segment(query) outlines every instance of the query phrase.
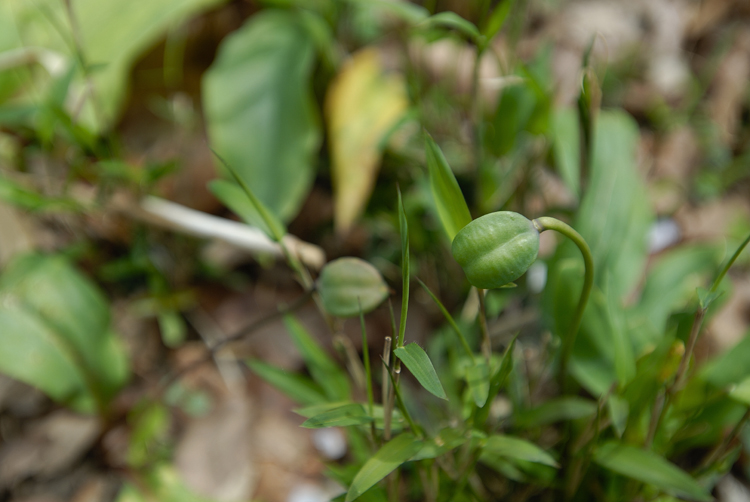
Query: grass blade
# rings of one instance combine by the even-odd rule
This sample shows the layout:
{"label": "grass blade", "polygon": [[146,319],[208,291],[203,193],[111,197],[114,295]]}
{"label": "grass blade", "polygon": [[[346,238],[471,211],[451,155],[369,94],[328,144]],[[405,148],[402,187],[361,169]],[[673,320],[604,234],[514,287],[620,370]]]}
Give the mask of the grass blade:
{"label": "grass blade", "polygon": [[698,501],[712,501],[712,497],[687,473],[657,454],[636,447],[615,442],[609,442],[598,448],[594,454],[593,461],[599,465],[624,476],[652,485],[673,496]]}
{"label": "grass blade", "polygon": [[456,179],[441,150],[429,134],[425,133],[425,149],[431,189],[437,211],[440,219],[450,241],[451,241],[460,230],[471,221],[471,215],[463,195]]}
{"label": "grass blade", "polygon": [[412,343],[404,347],[400,347],[394,350],[394,355],[400,359],[417,379],[424,388],[437,397],[443,399],[447,400],[447,397],[433,365],[425,351],[417,343]]}
{"label": "grass blade", "polygon": [[483,454],[486,452],[491,454],[514,460],[519,460],[543,464],[553,467],[559,467],[559,465],[551,455],[536,445],[523,439],[516,437],[501,435],[493,435],[488,438],[482,449]]}
{"label": "grass blade", "polygon": [[424,442],[411,433],[403,433],[387,443],[365,463],[355,477],[346,495],[345,502],[350,502],[354,500],[382,479],[419,452]]}

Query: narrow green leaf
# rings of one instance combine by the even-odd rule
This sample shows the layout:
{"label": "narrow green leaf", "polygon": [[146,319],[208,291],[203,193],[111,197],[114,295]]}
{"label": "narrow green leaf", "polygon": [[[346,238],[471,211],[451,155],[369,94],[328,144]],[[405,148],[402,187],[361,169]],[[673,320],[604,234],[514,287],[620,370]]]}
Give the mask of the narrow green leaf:
{"label": "narrow green leaf", "polygon": [[520,460],[542,464],[554,467],[559,467],[559,465],[551,455],[536,445],[523,439],[515,437],[502,435],[493,435],[488,438],[481,451],[515,460]]}
{"label": "narrow green leaf", "polygon": [[352,403],[329,410],[314,416],[305,421],[301,426],[307,428],[343,427],[348,426],[360,425],[372,422],[374,419],[366,413],[364,407],[358,403]]}
{"label": "narrow green leaf", "polygon": [[515,0],[504,0],[498,5],[496,7],[493,11],[482,30],[482,34],[486,37],[487,40],[491,40],[502,28],[511,10],[515,3]]}
{"label": "narrow green leaf", "polygon": [[594,415],[597,410],[597,406],[595,402],[579,397],[560,397],[562,398],[553,399],[535,408],[517,413],[515,418],[517,427],[533,427],[542,426],[561,421],[577,419]]}
{"label": "narrow green leaf", "polygon": [[451,241],[460,230],[471,221],[471,215],[458,183],[441,150],[429,134],[425,133],[425,149],[431,189],[435,205],[440,219],[450,241]]}
{"label": "narrow green leaf", "polygon": [[482,408],[487,402],[490,389],[490,379],[489,368],[487,364],[484,360],[480,361],[476,360],[474,365],[466,366],[466,380],[473,399],[477,407]]}
{"label": "narrow green leaf", "polygon": [[290,372],[284,370],[258,360],[249,360],[245,362],[250,368],[254,372],[261,378],[298,403],[305,405],[311,405],[326,402],[326,398],[321,388],[308,378],[298,374]]}
{"label": "narrow green leaf", "polygon": [[399,18],[409,24],[413,25],[423,21],[430,16],[429,11],[423,7],[410,2],[406,2],[398,0],[348,0],[349,3],[356,5],[363,6],[369,9],[374,8],[381,10],[392,16]]}
{"label": "narrow green leaf", "polygon": [[241,218],[247,224],[258,228],[271,239],[274,239],[274,233],[262,217],[251,200],[242,188],[236,183],[227,180],[217,179],[209,182],[208,187],[212,194],[218,199],[227,207]]}
{"label": "narrow green leaf", "polygon": [[295,345],[300,352],[313,379],[324,391],[327,397],[332,400],[346,400],[351,398],[351,392],[348,377],[340,367],[314,339],[310,333],[291,315],[286,315],[283,320]]}
{"label": "narrow green leaf", "polygon": [[576,111],[571,108],[563,108],[554,112],[552,119],[552,125],[551,130],[553,151],[558,172],[567,187],[576,198],[580,198],[580,130]]}
{"label": "narrow green leaf", "polygon": [[238,177],[274,215],[286,221],[294,217],[307,194],[315,174],[314,156],[320,145],[321,131],[316,105],[310,87],[310,76],[315,63],[315,45],[301,19],[295,12],[278,9],[270,9],[250,17],[243,26],[226,37],[219,48],[217,58],[203,78],[203,100],[207,129],[211,143],[237,172]]}
{"label": "narrow green leaf", "polygon": [[629,405],[626,399],[615,395],[610,395],[607,401],[607,406],[612,425],[618,437],[622,437],[626,427],[629,413]]}
{"label": "narrow green leaf", "polygon": [[492,127],[487,130],[488,145],[494,154],[499,157],[509,154],[519,142],[520,133],[526,129],[538,103],[536,95],[529,80],[525,80],[516,84],[505,87],[502,91],[492,121]]}
{"label": "narrow green leaf", "polygon": [[[348,405],[356,404],[360,406],[365,406],[361,403],[354,403],[351,401],[341,401],[337,402],[327,402],[304,407],[294,410],[294,412],[306,418],[310,418],[333,410],[340,407]],[[372,417],[374,421],[376,429],[384,429],[384,410],[382,405],[374,403]],[[404,420],[399,409],[394,409],[392,412],[391,431],[397,432],[402,429]]]}
{"label": "narrow green leaf", "polygon": [[443,399],[447,400],[447,397],[433,365],[425,351],[417,343],[412,343],[404,347],[400,347],[394,350],[394,355],[400,359],[417,379],[424,388],[437,397]]}
{"label": "narrow green leaf", "polygon": [[402,302],[398,336],[397,341],[397,347],[403,346],[404,340],[408,308],[410,281],[410,254],[408,230],[408,221],[406,216],[400,189],[397,187],[398,200],[399,228],[401,240],[401,259],[402,281]]}
{"label": "narrow green leaf", "polygon": [[344,257],[329,262],[322,270],[316,284],[326,311],[332,315],[339,317],[351,317],[358,316],[361,310],[365,313],[372,311],[383,302],[390,292],[379,271],[369,263],[361,259],[352,257]]}
{"label": "narrow green leaf", "polygon": [[487,399],[484,405],[479,408],[475,416],[475,426],[485,423],[489,415],[493,400],[504,385],[513,368],[514,362],[513,353],[518,334],[516,335],[508,346],[504,354],[498,369],[492,376],[490,380],[490,386]]}
{"label": "narrow green leaf", "polygon": [[324,402],[292,410],[299,415],[306,418],[310,418],[346,405],[359,404],[351,401],[340,401],[336,402]]}
{"label": "narrow green leaf", "polygon": [[508,346],[504,354],[498,371],[492,376],[491,385],[493,389],[498,389],[494,392],[497,393],[504,384],[513,368],[513,353],[518,336],[518,333],[516,335]]}
{"label": "narrow green leaf", "polygon": [[214,151],[214,155],[219,159],[234,178],[236,182],[246,195],[252,208],[252,213],[247,205],[238,205],[238,199],[236,191],[232,194],[226,190],[226,185],[219,185],[221,194],[222,186],[224,196],[230,195],[237,208],[242,210],[244,215],[251,218],[257,218],[256,224],[274,241],[280,242],[287,232],[286,228],[283,224],[254,193],[240,176],[238,172]]}
{"label": "narrow green leaf", "polygon": [[705,310],[717,299],[723,294],[723,291],[719,292],[715,291],[710,291],[700,287],[696,289],[701,309]]}
{"label": "narrow green leaf", "polygon": [[478,44],[485,39],[474,24],[453,12],[446,11],[433,15],[423,22],[424,25],[429,26],[438,26],[457,30]]}
{"label": "narrow green leaf", "polygon": [[714,499],[687,473],[654,452],[643,450],[636,447],[615,442],[610,442],[598,447],[594,453],[593,461],[599,465],[619,474],[654,486],[670,495],[691,500],[708,502]]}
{"label": "narrow green leaf", "polygon": [[437,305],[441,311],[446,320],[457,335],[467,356],[473,360],[474,356],[463,333],[451,315],[437,297],[424,283],[421,279],[417,278],[419,283]]}
{"label": "narrow green leaf", "polygon": [[355,477],[347,493],[345,501],[350,502],[356,499],[367,490],[419,452],[423,445],[423,441],[410,433],[404,433],[388,442],[365,463]]}

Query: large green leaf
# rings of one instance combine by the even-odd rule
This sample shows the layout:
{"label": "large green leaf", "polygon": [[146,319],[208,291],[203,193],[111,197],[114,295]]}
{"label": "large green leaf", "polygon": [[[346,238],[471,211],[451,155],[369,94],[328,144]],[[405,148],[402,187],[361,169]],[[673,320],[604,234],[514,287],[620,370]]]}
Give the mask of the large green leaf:
{"label": "large green leaf", "polygon": [[423,441],[410,433],[404,433],[389,441],[364,464],[355,477],[346,495],[346,502],[352,501],[356,499],[372,486],[419,452],[423,445]]}
{"label": "large green leaf", "polygon": [[[618,299],[631,292],[638,283],[646,262],[648,233],[653,217],[647,198],[645,187],[637,169],[636,153],[639,139],[638,127],[633,118],[621,111],[602,111],[597,120],[589,180],[574,227],[586,240],[590,247],[596,268],[596,281],[601,287],[606,274],[609,285]],[[577,250],[571,250],[571,254],[576,255]]]}
{"label": "large green leaf", "polygon": [[[220,0],[72,0],[72,6],[75,18],[76,37],[80,42],[84,60],[92,67],[90,79],[94,86],[93,99],[87,99],[78,115],[85,124],[99,130],[110,127],[117,117],[124,99],[130,68],[142,52],[150,47],[167,31],[197,13],[224,2]],[[0,5],[0,52],[24,46],[45,47],[58,51],[66,57],[68,66],[76,59],[72,43],[73,37],[64,3],[58,0],[4,0]],[[83,96],[86,82],[79,72],[71,88],[75,104]],[[29,100],[38,100],[37,86],[30,86]],[[0,89],[7,74],[0,74]],[[17,75],[11,77],[19,82]]]}
{"label": "large green leaf", "polygon": [[688,474],[654,452],[643,450],[636,447],[615,442],[609,442],[596,449],[593,459],[595,463],[624,476],[652,485],[673,496],[700,501],[712,501],[712,497]]}
{"label": "large green leaf", "polygon": [[70,405],[79,410],[89,412],[104,407],[126,380],[128,373],[125,353],[110,329],[110,312],[104,296],[63,257],[32,254],[19,257],[9,265],[0,278],[0,371],[39,388],[52,398]]}
{"label": "large green leaf", "polygon": [[394,355],[400,359],[425,389],[437,397],[443,399],[447,400],[447,397],[433,365],[425,351],[417,343],[412,343],[394,350]]}
{"label": "large green leaf", "polygon": [[488,438],[482,448],[482,453],[487,453],[514,460],[520,460],[548,465],[554,467],[560,467],[551,455],[536,445],[526,440],[516,437],[501,435],[493,435]]}
{"label": "large green leaf", "polygon": [[321,133],[308,82],[314,59],[314,46],[300,20],[293,12],[267,11],[250,18],[243,27],[226,38],[220,47],[217,59],[204,77],[203,99],[209,136],[213,146],[227,161],[263,203],[285,221],[294,217],[307,194],[314,175],[313,156],[319,145]]}
{"label": "large green leaf", "polygon": [[425,149],[431,189],[436,209],[439,217],[450,241],[452,241],[456,234],[471,221],[471,215],[463,195],[456,179],[442,152],[430,135],[425,133]]}
{"label": "large green leaf", "polygon": [[[628,318],[624,318],[617,313],[625,309],[624,303],[642,277],[648,253],[647,238],[653,216],[649,207],[645,188],[636,166],[636,153],[639,137],[637,125],[633,119],[623,112],[602,111],[597,119],[588,182],[574,226],[589,244],[594,259],[595,285],[588,303],[576,341],[570,365],[571,372],[592,394],[599,395],[608,390],[612,382],[619,379],[622,383],[632,377],[632,359],[626,352],[640,347],[627,347],[639,333],[635,333]],[[582,282],[582,260],[579,250],[570,243],[565,243],[559,250],[551,266],[544,301],[545,314],[559,336],[564,336],[568,330]]]}
{"label": "large green leaf", "polygon": [[300,352],[313,379],[324,391],[328,398],[334,400],[346,400],[350,398],[350,385],[346,374],[322,347],[315,341],[310,333],[291,315],[286,315],[283,320],[295,345]]}

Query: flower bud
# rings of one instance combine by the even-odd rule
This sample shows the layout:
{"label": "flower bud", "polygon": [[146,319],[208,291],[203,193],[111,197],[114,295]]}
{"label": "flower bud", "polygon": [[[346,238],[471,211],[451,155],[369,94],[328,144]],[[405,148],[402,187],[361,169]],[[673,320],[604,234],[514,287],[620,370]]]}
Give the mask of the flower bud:
{"label": "flower bud", "polygon": [[320,294],[325,310],[332,315],[339,317],[353,317],[359,315],[361,309],[363,313],[367,313],[375,309],[388,295],[388,288],[378,270],[366,261],[352,257],[344,257],[329,262],[322,270],[317,282],[317,289]]}
{"label": "flower bud", "polygon": [[488,214],[474,220],[463,228],[455,237],[452,244],[452,253],[457,262],[462,266],[470,283],[478,288],[485,289],[499,288],[513,281],[522,275],[536,259],[539,247],[539,232],[530,220],[515,212],[500,211]]}

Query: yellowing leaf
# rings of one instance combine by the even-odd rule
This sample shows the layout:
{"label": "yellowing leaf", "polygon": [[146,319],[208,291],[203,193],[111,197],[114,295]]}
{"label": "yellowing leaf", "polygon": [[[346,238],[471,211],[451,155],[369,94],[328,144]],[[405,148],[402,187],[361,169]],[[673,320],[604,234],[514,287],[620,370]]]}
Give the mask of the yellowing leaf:
{"label": "yellowing leaf", "polygon": [[376,49],[365,49],[355,54],[334,80],[329,88],[326,100],[326,111],[332,160],[332,173],[335,205],[334,218],[337,231],[346,232],[362,212],[372,191],[381,159],[381,143],[386,135],[403,115],[408,105],[403,76],[396,74],[386,74]]}

